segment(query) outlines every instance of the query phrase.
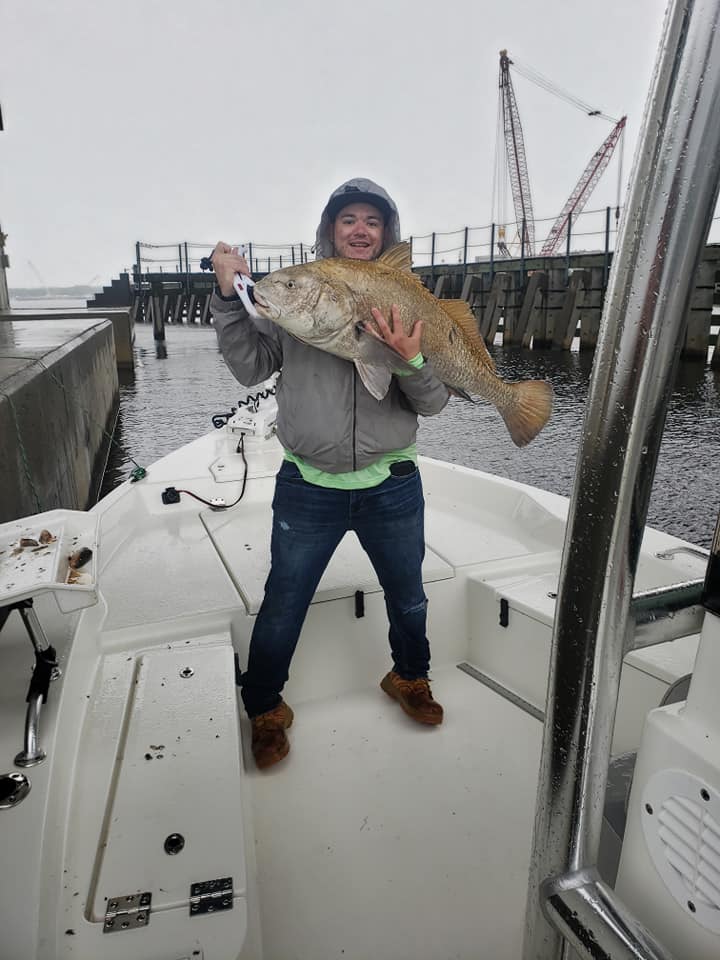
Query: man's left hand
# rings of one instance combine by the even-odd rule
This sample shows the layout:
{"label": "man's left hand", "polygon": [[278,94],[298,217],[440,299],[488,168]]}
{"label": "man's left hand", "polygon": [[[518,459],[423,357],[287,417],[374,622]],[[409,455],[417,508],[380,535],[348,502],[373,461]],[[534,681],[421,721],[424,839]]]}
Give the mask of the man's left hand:
{"label": "man's left hand", "polygon": [[365,329],[386,343],[404,358],[409,361],[421,353],[421,342],[423,326],[423,321],[419,320],[415,322],[409,334],[405,334],[399,315],[399,308],[397,304],[392,304],[389,322],[378,308],[372,308],[372,314],[377,326],[377,330],[370,324],[365,324]]}

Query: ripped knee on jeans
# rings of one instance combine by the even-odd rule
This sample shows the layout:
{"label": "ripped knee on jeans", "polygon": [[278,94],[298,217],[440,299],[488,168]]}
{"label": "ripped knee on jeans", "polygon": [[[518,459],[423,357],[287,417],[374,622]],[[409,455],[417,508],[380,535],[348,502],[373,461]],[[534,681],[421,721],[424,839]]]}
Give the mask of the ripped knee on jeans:
{"label": "ripped knee on jeans", "polygon": [[428,604],[427,598],[424,598],[421,602],[408,608],[405,608],[400,611],[403,616],[407,616],[415,614],[421,614],[426,612]]}

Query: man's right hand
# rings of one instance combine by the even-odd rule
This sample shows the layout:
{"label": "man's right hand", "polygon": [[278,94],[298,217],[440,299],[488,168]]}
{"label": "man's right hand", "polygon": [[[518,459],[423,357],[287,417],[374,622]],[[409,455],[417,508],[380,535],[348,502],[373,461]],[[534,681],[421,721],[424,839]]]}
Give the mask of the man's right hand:
{"label": "man's right hand", "polygon": [[219,241],[215,247],[211,256],[213,268],[218,286],[222,295],[229,298],[234,292],[233,281],[235,273],[240,273],[251,277],[251,270],[245,258],[238,253],[238,248]]}

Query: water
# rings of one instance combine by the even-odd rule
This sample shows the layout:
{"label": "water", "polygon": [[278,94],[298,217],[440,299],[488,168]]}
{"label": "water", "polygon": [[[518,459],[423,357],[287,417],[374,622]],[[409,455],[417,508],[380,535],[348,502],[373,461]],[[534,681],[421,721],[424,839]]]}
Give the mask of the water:
{"label": "water", "polygon": [[[422,420],[417,442],[420,453],[570,495],[593,357],[583,354],[496,348],[494,354],[499,370],[504,376],[542,378],[552,382],[556,396],[554,416],[539,437],[524,449],[515,448],[494,408],[484,403],[473,404],[453,399],[441,415]],[[165,357],[158,357],[150,326],[136,326],[136,371],[121,380],[121,403],[116,438],[126,452],[115,449],[110,457],[104,492],[127,477],[132,467],[129,455],[143,467],[212,428],[211,414],[227,411],[246,393],[223,363],[212,328],[178,326],[166,328]],[[720,474],[717,467],[720,451],[720,373],[700,363],[685,362],[681,367],[672,397],[647,520],[652,525],[703,546],[710,546],[720,503]]]}

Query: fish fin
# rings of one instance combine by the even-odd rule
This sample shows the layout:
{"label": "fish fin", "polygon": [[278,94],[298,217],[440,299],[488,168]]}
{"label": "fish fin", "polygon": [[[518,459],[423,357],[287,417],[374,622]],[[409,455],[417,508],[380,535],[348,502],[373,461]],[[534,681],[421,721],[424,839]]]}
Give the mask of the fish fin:
{"label": "fish fin", "polygon": [[357,358],[354,362],[355,367],[365,387],[368,391],[376,400],[381,401],[385,396],[389,390],[392,374],[390,370],[385,366],[369,363]]}
{"label": "fish fin", "polygon": [[552,413],[553,395],[552,385],[545,381],[523,381],[509,385],[513,390],[514,402],[499,410],[514,442],[518,446],[523,446],[532,440],[547,423]]}
{"label": "fish fin", "polygon": [[[383,263],[387,266],[397,270],[412,273],[412,261],[411,248],[409,243],[403,241],[394,245],[386,250],[377,258],[377,262]],[[423,283],[418,276],[419,282]]]}
{"label": "fish fin", "polygon": [[445,384],[450,394],[464,400],[474,404],[475,402],[471,396],[462,388]]}
{"label": "fish fin", "polygon": [[416,373],[417,369],[381,339],[366,331],[359,323],[355,328],[359,341],[359,351],[361,356],[353,361],[364,384],[368,390],[376,399],[381,400],[387,393],[393,373]]}
{"label": "fish fin", "polygon": [[494,373],[496,368],[493,360],[488,352],[487,347],[478,327],[476,319],[466,301],[460,300],[438,300],[438,305],[461,331],[466,341],[481,352],[485,363]]}

